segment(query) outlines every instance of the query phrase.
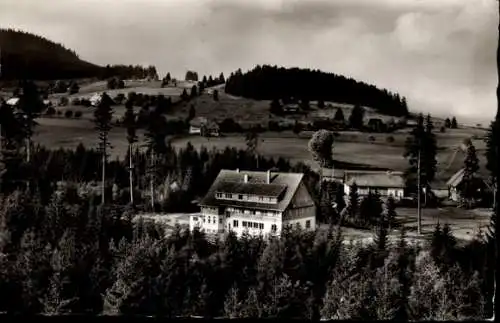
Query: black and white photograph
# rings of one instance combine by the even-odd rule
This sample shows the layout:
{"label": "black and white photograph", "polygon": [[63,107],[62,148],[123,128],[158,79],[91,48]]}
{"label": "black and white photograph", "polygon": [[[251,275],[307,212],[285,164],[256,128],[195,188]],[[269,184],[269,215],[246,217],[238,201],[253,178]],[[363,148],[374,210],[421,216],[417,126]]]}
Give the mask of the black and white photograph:
{"label": "black and white photograph", "polygon": [[272,319],[394,321],[495,321],[498,272],[496,231],[498,211],[500,96],[500,0],[0,0],[0,316],[23,315],[46,317],[205,319]]}

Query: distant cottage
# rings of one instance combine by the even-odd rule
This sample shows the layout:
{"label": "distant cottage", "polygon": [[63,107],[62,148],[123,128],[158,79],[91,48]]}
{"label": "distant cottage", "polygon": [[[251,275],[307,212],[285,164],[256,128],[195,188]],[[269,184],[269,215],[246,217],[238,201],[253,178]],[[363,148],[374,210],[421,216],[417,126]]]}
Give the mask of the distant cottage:
{"label": "distant cottage", "polygon": [[396,200],[401,200],[404,196],[405,182],[402,172],[382,171],[345,171],[343,181],[345,194],[348,196],[355,182],[360,197],[368,195],[371,192],[377,192],[383,199],[391,196]]}
{"label": "distant cottage", "polygon": [[[457,202],[461,200],[462,195],[464,179],[465,169],[463,168],[458,171],[450,178],[446,184],[448,188],[448,198],[453,201]],[[480,197],[484,195],[488,188],[486,183],[483,178],[478,177],[473,178],[475,187],[477,188],[476,197]]]}
{"label": "distant cottage", "polygon": [[198,227],[208,233],[217,233],[232,230],[240,237],[245,231],[252,235],[279,235],[284,227],[289,226],[300,227],[307,230],[314,230],[316,226],[316,206],[303,181],[304,174],[294,173],[275,173],[270,171],[262,172],[231,170],[221,170],[219,174],[206,195],[199,204],[202,212],[198,215],[192,215],[190,221],[190,230]]}
{"label": "distant cottage", "polygon": [[221,134],[220,133],[219,127],[217,123],[204,117],[197,117],[190,121],[190,125],[189,132],[191,134],[198,134],[202,136],[210,136],[217,137]]}

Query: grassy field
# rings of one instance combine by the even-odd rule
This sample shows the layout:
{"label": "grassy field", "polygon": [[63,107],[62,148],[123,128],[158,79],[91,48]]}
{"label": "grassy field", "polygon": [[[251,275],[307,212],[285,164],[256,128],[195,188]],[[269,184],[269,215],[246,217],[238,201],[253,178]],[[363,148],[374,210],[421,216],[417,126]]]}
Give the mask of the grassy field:
{"label": "grassy field", "polygon": [[[346,163],[404,171],[409,163],[403,157],[404,143],[410,131],[406,129],[390,134],[374,134],[355,132],[339,132],[340,136],[336,138],[333,154],[336,161]],[[191,102],[181,105],[167,117],[185,118],[192,103],[195,107],[197,116],[204,116],[216,119],[232,118],[244,125],[257,123],[265,125],[269,120],[269,101],[258,101],[235,97],[225,94],[219,85],[219,101],[214,101],[210,94],[206,93]],[[40,118],[34,140],[48,147],[72,148],[81,143],[90,146],[97,145],[97,136],[91,123],[93,108],[68,106],[61,109],[69,109],[83,112],[81,119],[54,118]],[[485,145],[483,139],[486,131],[474,128],[451,129],[444,133],[436,133],[439,149],[437,183],[445,181],[463,165],[464,153],[459,151],[449,167],[454,150],[465,138],[472,138],[477,151],[481,166],[485,164],[484,155]],[[311,132],[306,132],[296,135],[290,131],[261,133],[258,151],[261,155],[269,157],[284,157],[294,162],[303,161],[316,169],[316,165],[311,159],[307,147]],[[202,146],[209,148],[223,149],[229,146],[244,149],[246,146],[243,134],[227,134],[219,138],[205,138],[197,136],[187,136],[173,140],[175,147],[184,147],[189,141],[198,149]],[[161,82],[150,82],[135,81],[127,82],[125,89],[109,91],[112,95],[134,91],[139,93],[162,94],[178,98],[184,88],[190,88],[192,83],[179,81],[178,87],[161,88]],[[124,128],[113,128],[110,133],[112,158],[124,156],[127,147]],[[90,96],[97,92],[104,91],[106,86],[105,82],[97,82],[82,86],[80,92],[71,97]],[[317,116],[333,114],[337,106],[342,108],[347,117],[350,107],[347,105],[335,104],[330,110],[312,111],[308,116],[300,115],[290,117],[298,120]],[[117,119],[124,114],[124,106],[118,106],[114,108]],[[367,115],[378,116],[369,109]],[[370,136],[376,139],[372,142],[368,140]],[[389,142],[388,137],[392,137],[393,141]],[[273,116],[272,120],[280,120]]]}

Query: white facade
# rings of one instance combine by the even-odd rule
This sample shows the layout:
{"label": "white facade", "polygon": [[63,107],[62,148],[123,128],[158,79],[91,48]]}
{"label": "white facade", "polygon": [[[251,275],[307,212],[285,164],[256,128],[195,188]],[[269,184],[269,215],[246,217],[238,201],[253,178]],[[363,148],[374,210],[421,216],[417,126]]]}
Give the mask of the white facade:
{"label": "white facade", "polygon": [[[369,194],[370,190],[373,191],[377,191],[378,193],[382,198],[391,196],[395,199],[398,200],[403,198],[404,196],[404,189],[402,188],[378,188],[362,187],[358,187],[357,191],[359,196],[365,196]],[[351,194],[350,193],[350,186],[346,184],[344,184],[344,193],[347,195]]]}
{"label": "white facade", "polygon": [[[273,235],[279,236],[286,226],[297,227],[306,230],[316,230],[316,206],[305,185],[302,181],[302,174],[279,174],[275,184],[270,185],[274,178],[269,172],[250,172],[243,174],[238,171],[232,172],[223,169],[205,197],[205,202],[201,204],[201,213],[190,217],[190,231],[196,227],[208,234],[214,234],[232,231],[240,238],[245,232],[251,235],[261,235],[265,237]],[[236,180],[234,175],[238,176],[241,180]],[[234,187],[233,191],[227,187]]]}

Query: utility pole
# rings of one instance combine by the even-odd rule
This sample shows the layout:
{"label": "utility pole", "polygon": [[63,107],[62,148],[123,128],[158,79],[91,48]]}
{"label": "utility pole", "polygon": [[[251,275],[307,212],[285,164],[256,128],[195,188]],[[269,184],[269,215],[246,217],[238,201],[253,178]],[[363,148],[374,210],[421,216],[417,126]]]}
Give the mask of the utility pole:
{"label": "utility pole", "polygon": [[417,187],[418,190],[417,195],[417,209],[418,215],[417,213],[418,223],[418,227],[417,225],[418,230],[418,234],[421,235],[421,184],[421,150],[420,143],[419,141],[418,151],[418,155],[417,174],[417,182],[418,180]]}

